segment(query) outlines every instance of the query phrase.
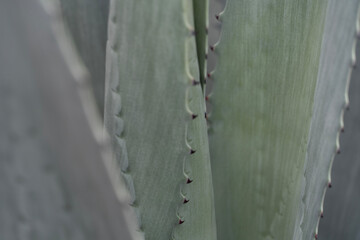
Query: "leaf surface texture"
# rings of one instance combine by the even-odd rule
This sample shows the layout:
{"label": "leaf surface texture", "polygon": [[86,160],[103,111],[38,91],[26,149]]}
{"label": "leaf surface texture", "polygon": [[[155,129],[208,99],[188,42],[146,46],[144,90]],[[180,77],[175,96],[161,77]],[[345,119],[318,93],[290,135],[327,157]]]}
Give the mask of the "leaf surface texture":
{"label": "leaf surface texture", "polygon": [[193,2],[186,0],[177,1],[159,0],[113,0],[110,5],[109,38],[107,48],[105,125],[112,138],[115,153],[114,158],[122,168],[118,170],[124,177],[132,195],[134,208],[138,218],[139,230],[143,232],[146,239],[162,240],[175,239],[215,239],[216,234],[212,184],[204,101],[200,81],[195,38],[192,31],[194,29]]}
{"label": "leaf surface texture", "polygon": [[240,1],[228,0],[224,11],[219,18],[222,23],[221,39],[214,49],[218,59],[213,79],[214,83],[211,102],[213,106],[211,116],[210,147],[214,186],[218,239],[293,239],[299,202],[301,198],[303,173],[317,77],[327,1],[293,0],[272,1],[244,0]]}

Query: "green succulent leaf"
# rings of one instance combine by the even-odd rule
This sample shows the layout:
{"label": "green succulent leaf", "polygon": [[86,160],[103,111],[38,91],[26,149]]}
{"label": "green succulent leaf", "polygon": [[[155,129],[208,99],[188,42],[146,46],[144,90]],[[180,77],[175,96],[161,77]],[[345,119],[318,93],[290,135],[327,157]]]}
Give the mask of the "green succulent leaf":
{"label": "green succulent leaf", "polygon": [[105,123],[108,132],[111,136],[114,150],[114,160],[119,162],[120,172],[124,178],[132,195],[133,205],[138,218],[139,230],[143,232],[146,239],[166,240],[171,239],[216,239],[216,234],[212,184],[205,113],[205,104],[199,80],[199,70],[194,32],[193,2],[186,0],[177,1],[159,0],[112,0],[110,4],[106,70]]}
{"label": "green succulent leaf", "polygon": [[218,57],[218,63],[213,78],[214,83],[212,99],[213,109],[211,115],[210,146],[216,209],[218,239],[298,239],[300,235],[294,235],[300,200],[302,196],[304,169],[314,98],[327,3],[327,1],[298,0],[266,1],[259,0],[245,1],[227,0],[226,8],[219,18],[222,23],[221,39],[214,50]]}
{"label": "green succulent leaf", "polygon": [[[325,192],[331,180],[330,172],[333,159],[337,151],[340,151],[339,140],[339,133],[344,126],[343,121],[343,113],[345,108],[349,103],[347,92],[352,68],[355,63],[355,41],[357,33],[356,25],[358,14],[359,0],[348,0],[344,1],[330,0],[328,5],[325,29],[324,32],[318,79],[315,94],[315,100],[307,153],[304,184],[304,195],[302,199],[302,208],[299,215],[302,219],[301,224],[301,230],[303,233],[303,239],[312,239],[317,232],[317,226],[323,208],[322,204]],[[336,239],[347,239],[342,237]]]}
{"label": "green succulent leaf", "polygon": [[103,116],[104,108],[104,96],[105,74],[105,58],[107,35],[107,29],[109,6],[109,0],[60,0],[62,10],[62,14],[79,53],[90,74],[90,78],[92,83],[93,89],[98,107]]}

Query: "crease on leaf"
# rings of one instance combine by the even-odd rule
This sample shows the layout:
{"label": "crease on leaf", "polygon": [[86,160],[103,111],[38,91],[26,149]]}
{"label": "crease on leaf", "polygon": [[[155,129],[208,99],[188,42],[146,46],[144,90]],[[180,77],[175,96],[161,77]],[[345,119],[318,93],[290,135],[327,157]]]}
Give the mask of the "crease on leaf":
{"label": "crease on leaf", "polygon": [[208,47],[207,49],[208,41],[208,33],[209,25],[208,18],[209,4],[209,0],[193,0],[193,10],[194,22],[196,38],[196,47],[198,59],[200,77],[200,81],[203,92],[205,92],[206,76],[207,69]]}

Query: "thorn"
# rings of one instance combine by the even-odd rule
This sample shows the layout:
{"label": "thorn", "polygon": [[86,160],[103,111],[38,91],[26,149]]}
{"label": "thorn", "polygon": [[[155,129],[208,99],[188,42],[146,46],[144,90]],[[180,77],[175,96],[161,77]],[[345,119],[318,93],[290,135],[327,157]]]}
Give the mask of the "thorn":
{"label": "thorn", "polygon": [[344,127],[341,127],[341,132],[344,132]]}
{"label": "thorn", "polygon": [[191,155],[195,153],[196,151],[197,150],[190,149],[190,153]]}
{"label": "thorn", "polygon": [[196,117],[199,115],[193,114],[192,114],[192,119],[198,118]]}
{"label": "thorn", "polygon": [[189,184],[194,181],[189,178],[187,178],[187,182],[185,183]]}
{"label": "thorn", "polygon": [[191,31],[190,29],[190,33],[193,37],[194,36],[196,35],[196,31],[192,29]]}
{"label": "thorn", "polygon": [[330,181],[328,184],[329,189],[330,188],[332,188],[332,185]]}
{"label": "thorn", "polygon": [[208,118],[206,111],[205,113],[204,116],[205,114],[205,119],[209,119]]}
{"label": "thorn", "polygon": [[207,101],[209,101],[209,96],[206,96],[205,99]]}
{"label": "thorn", "polygon": [[215,17],[219,22],[219,15],[217,14],[216,13]]}
{"label": "thorn", "polygon": [[336,152],[338,154],[342,153],[341,152],[339,147]]}
{"label": "thorn", "polygon": [[179,224],[183,224],[184,222],[184,220],[179,219]]}
{"label": "thorn", "polygon": [[211,74],[209,73],[207,73],[207,77],[210,78],[211,78]]}
{"label": "thorn", "polygon": [[208,27],[205,28],[205,33],[208,34]]}
{"label": "thorn", "polygon": [[323,218],[324,217],[323,212],[321,212],[320,217]]}
{"label": "thorn", "polygon": [[205,54],[205,59],[208,59],[208,54]]}
{"label": "thorn", "polygon": [[184,204],[188,203],[190,201],[188,199],[184,198],[183,203]]}
{"label": "thorn", "polygon": [[346,105],[346,110],[349,110],[350,108],[349,104]]}
{"label": "thorn", "polygon": [[194,78],[192,81],[192,85],[196,86],[197,85],[199,84],[199,81],[196,81]]}
{"label": "thorn", "polygon": [[318,234],[315,234],[315,239],[318,239]]}
{"label": "thorn", "polygon": [[137,206],[136,201],[132,201],[134,202],[129,203],[129,206],[134,207],[136,207]]}
{"label": "thorn", "polygon": [[214,46],[212,45],[210,45],[210,50],[214,52]]}
{"label": "thorn", "polygon": [[204,84],[208,83],[207,82],[207,79],[205,77],[204,79]]}

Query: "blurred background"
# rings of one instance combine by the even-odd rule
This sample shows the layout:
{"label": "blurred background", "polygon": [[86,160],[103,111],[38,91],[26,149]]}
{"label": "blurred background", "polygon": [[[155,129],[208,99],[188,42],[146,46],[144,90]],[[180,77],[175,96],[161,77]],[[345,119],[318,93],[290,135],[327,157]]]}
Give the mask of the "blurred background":
{"label": "blurred background", "polygon": [[[0,0],[0,240],[95,240],[130,239],[130,233],[127,227],[125,212],[126,204],[119,200],[111,184],[102,159],[101,148],[94,136],[79,93],[81,87],[60,49],[54,30],[54,16],[45,11],[39,0]],[[360,141],[360,70],[354,69],[350,86],[350,108],[345,114],[345,132],[341,134],[341,154],[335,157],[332,173],[332,188],[327,191],[325,200],[324,217],[320,220],[319,239],[360,239],[360,210],[357,205],[360,201],[360,149],[358,145]],[[85,60],[91,75],[99,112],[103,111],[102,105],[105,67],[95,62]],[[224,1],[210,1],[210,17],[209,44],[212,45],[218,40],[221,27],[214,16],[224,8]],[[106,40],[106,29],[100,34],[105,38],[98,38],[96,33],[89,44],[102,45]],[[216,63],[216,57],[210,51],[208,64],[209,72],[213,70]],[[85,59],[89,59],[86,50],[79,47],[79,54]],[[69,25],[69,31],[75,32],[84,25]],[[103,62],[105,57],[104,50],[94,53]],[[106,19],[106,11],[99,10],[98,18]],[[68,11],[70,16],[65,16],[65,21],[78,16]],[[63,7],[71,10],[73,6],[63,4]],[[211,91],[211,81],[207,91]],[[102,24],[106,25],[105,19]]]}
{"label": "blurred background", "polygon": [[78,86],[61,54],[51,26],[52,20],[37,0],[0,0],[0,174],[0,240],[94,240],[129,239],[121,204],[115,194],[101,159],[100,149],[92,134],[79,97]]}

